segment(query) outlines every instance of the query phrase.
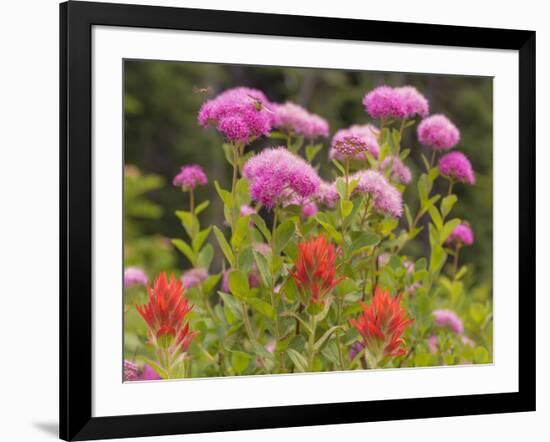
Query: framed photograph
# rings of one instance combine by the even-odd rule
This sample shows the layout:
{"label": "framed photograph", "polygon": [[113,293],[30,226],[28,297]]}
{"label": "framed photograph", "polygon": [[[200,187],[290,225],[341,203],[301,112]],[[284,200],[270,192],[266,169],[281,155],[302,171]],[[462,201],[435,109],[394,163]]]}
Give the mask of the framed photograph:
{"label": "framed photograph", "polygon": [[82,440],[524,411],[535,410],[535,32],[528,31],[263,14],[68,1],[60,6],[61,271],[60,316],[60,438]]}

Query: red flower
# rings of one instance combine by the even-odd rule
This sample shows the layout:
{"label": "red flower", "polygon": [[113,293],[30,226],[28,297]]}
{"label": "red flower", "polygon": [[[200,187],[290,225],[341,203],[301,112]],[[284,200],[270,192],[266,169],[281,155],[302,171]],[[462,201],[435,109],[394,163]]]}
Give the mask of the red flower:
{"label": "red flower", "polygon": [[298,244],[298,258],[295,266],[297,270],[289,272],[293,277],[301,293],[309,297],[315,303],[323,302],[332,289],[344,278],[335,279],[336,274],[335,261],[337,254],[334,245],[328,243],[324,236],[312,237],[309,241],[304,241]]}
{"label": "red flower", "polygon": [[142,306],[136,305],[137,310],[146,322],[151,336],[155,342],[164,336],[172,337],[177,347],[181,348],[182,351],[186,351],[197,333],[189,331],[189,324],[184,322],[185,317],[191,309],[188,301],[184,295],[184,289],[181,281],[172,275],[169,282],[164,271],[157,278],[152,289],[147,283],[147,290],[149,295],[149,299],[148,303]]}
{"label": "red flower", "polygon": [[403,333],[413,320],[407,318],[407,312],[401,305],[401,295],[394,297],[390,296],[389,292],[384,292],[380,288],[376,288],[372,303],[368,305],[361,303],[363,310],[363,314],[356,320],[350,320],[351,324],[356,327],[363,339],[366,349],[367,360],[374,366],[385,356],[400,356],[406,353],[406,349],[401,346],[405,343],[402,337]]}

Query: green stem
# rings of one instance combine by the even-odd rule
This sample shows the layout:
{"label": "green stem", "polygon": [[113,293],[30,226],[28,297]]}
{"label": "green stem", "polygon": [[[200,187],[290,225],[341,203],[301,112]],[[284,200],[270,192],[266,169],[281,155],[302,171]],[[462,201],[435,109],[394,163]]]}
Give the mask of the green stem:
{"label": "green stem", "polygon": [[460,245],[457,244],[456,247],[454,256],[453,269],[453,279],[456,280],[456,276],[458,272],[459,260],[460,249]]}
{"label": "green stem", "polygon": [[310,371],[314,370],[315,348],[315,339],[316,329],[317,325],[315,316],[311,316],[311,333],[309,338],[308,351],[309,349],[308,360],[308,367]]}
{"label": "green stem", "polygon": [[454,181],[451,179],[450,181],[449,179],[449,183],[448,194],[446,195],[451,195],[453,190]]}
{"label": "green stem", "polygon": [[437,152],[436,150],[432,150],[432,154],[430,164],[430,169],[434,166],[436,158]]}
{"label": "green stem", "polygon": [[190,210],[191,214],[193,214],[194,216],[195,210],[195,204],[194,191],[195,190],[191,189],[189,191],[189,196]]}
{"label": "green stem", "polygon": [[[336,337],[338,352],[340,367],[341,371],[345,369],[344,352],[342,348],[341,337],[339,331],[337,331],[337,335]],[[343,297],[338,295],[337,302],[337,326],[341,326],[342,319],[343,301]]]}

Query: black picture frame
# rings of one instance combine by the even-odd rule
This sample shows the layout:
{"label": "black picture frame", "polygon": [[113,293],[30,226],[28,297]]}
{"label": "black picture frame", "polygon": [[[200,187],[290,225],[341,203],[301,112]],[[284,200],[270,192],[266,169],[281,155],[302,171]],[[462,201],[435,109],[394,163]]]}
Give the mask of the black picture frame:
{"label": "black picture frame", "polygon": [[[67,440],[81,440],[315,425],[527,411],[535,411],[535,56],[535,31],[529,31],[283,15],[250,13],[69,1],[60,5],[60,356],[60,438]],[[519,195],[519,287],[519,392],[505,393],[324,404],[122,416],[92,417],[92,199],[92,136],[91,31],[93,25],[185,30],[383,42],[517,50],[519,54]]]}

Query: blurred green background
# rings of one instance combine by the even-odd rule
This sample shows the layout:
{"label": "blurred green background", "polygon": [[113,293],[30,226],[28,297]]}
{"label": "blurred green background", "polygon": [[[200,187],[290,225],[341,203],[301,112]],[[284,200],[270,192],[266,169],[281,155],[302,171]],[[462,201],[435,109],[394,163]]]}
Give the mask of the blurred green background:
{"label": "blurred green background", "polygon": [[[214,130],[201,128],[197,122],[197,113],[202,103],[227,88],[245,86],[261,89],[272,102],[293,101],[329,120],[332,135],[338,129],[370,121],[361,102],[366,92],[381,84],[393,86],[413,85],[429,99],[431,113],[445,113],[461,130],[461,141],[457,147],[471,159],[477,178],[476,186],[457,185],[454,189],[460,200],[454,211],[455,215],[470,222],[476,236],[475,245],[462,251],[463,260],[472,265],[468,278],[492,288],[493,181],[492,176],[492,78],[439,75],[251,66],[128,60],[125,64],[125,137],[124,146],[125,164],[138,166],[139,172],[130,166],[126,176],[141,173],[141,179],[126,181],[125,265],[144,266],[153,278],[161,270],[180,273],[190,266],[181,254],[173,250],[168,239],[184,236],[183,229],[173,211],[187,207],[188,202],[185,195],[170,183],[182,164],[197,163],[204,168],[210,180],[209,185],[196,189],[197,201],[210,200],[212,205],[201,217],[201,225],[221,224],[223,220],[222,206],[212,184],[215,178],[228,188],[231,170],[224,159],[221,136]],[[415,212],[417,207],[415,182],[422,169],[421,152],[429,157],[429,152],[416,141],[416,125],[405,132],[402,146],[412,151],[406,162],[413,171],[413,181],[404,193],[404,199]],[[429,248],[426,229],[404,252],[427,257]],[[330,140],[322,140],[327,148],[315,160],[321,163],[320,174],[326,179],[332,179],[328,166],[328,148]],[[260,149],[276,142],[263,138],[252,145],[252,149]],[[446,191],[445,185],[438,180],[441,189],[435,188],[433,192]]]}

